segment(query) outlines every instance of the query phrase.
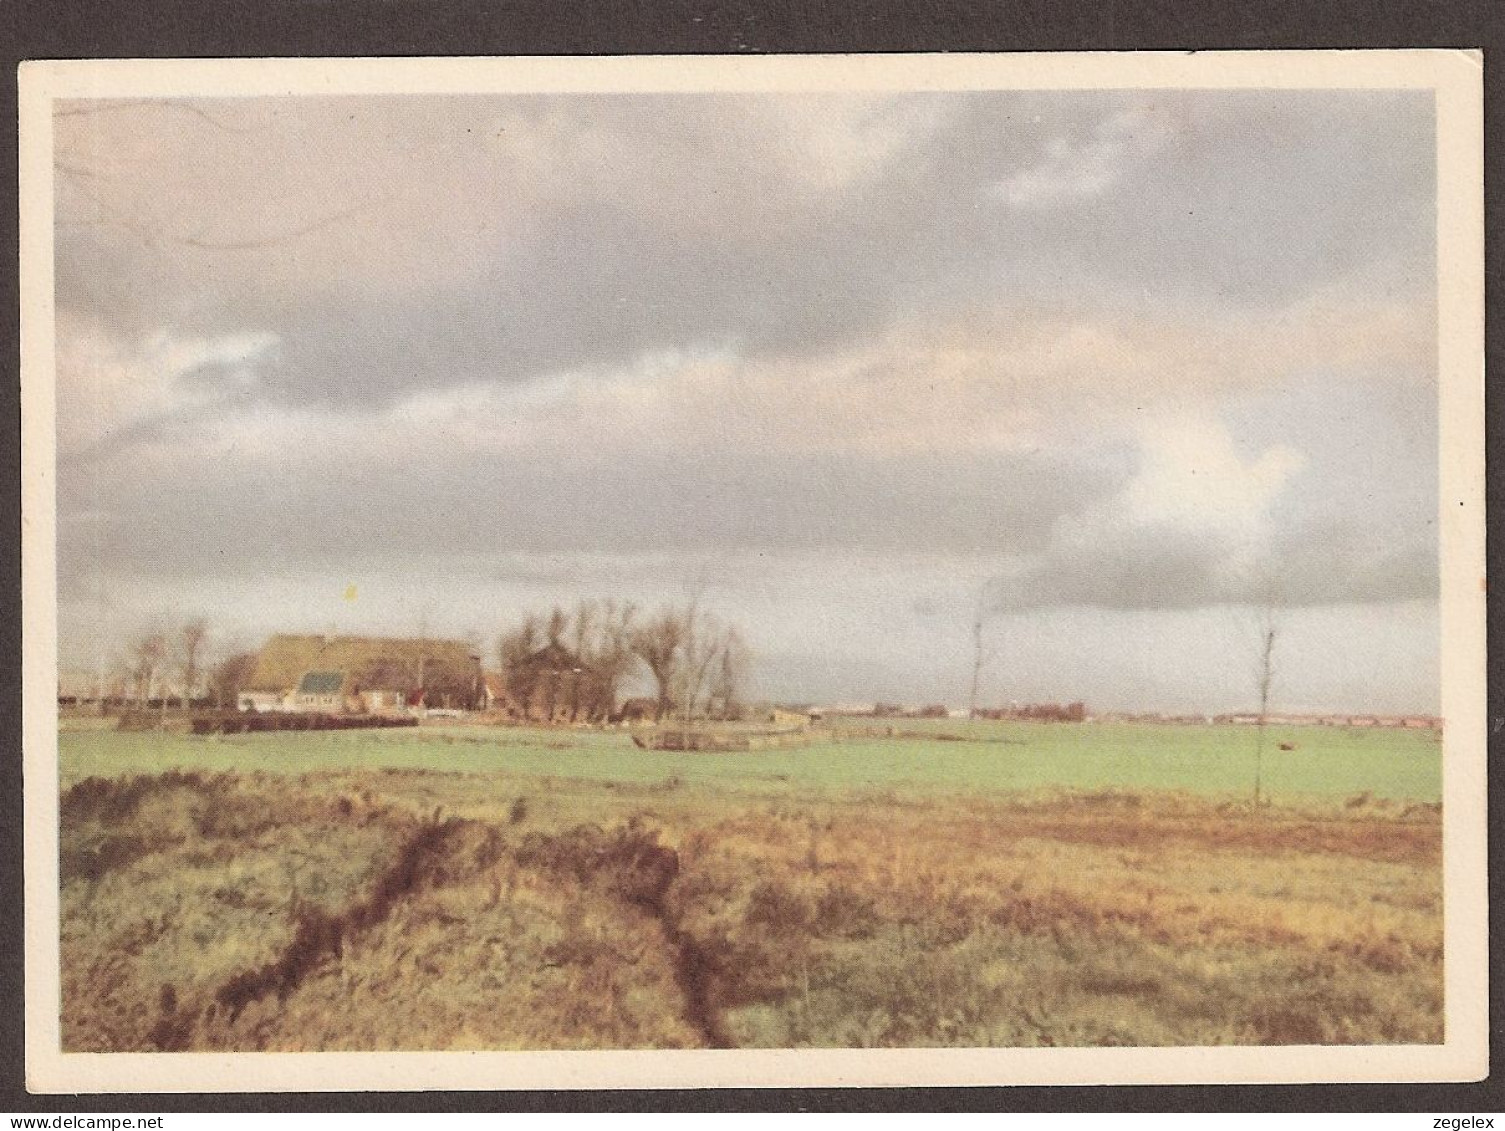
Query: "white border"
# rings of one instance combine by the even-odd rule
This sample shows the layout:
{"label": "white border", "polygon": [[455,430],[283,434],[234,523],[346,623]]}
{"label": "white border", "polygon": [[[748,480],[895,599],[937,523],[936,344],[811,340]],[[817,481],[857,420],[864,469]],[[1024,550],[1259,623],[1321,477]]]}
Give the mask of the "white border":
{"label": "white border", "polygon": [[[32,1091],[208,1091],[1166,1083],[1389,1082],[1478,1080],[1487,1074],[1486,750],[1484,549],[1482,57],[1476,51],[1403,51],[897,56],[33,61],[20,67],[22,314],[24,708],[27,1085]],[[409,93],[1050,89],[1433,89],[1437,105],[1442,641],[1446,1039],[1442,1046],[1124,1049],[765,1050],[657,1052],[194,1054],[64,1054],[59,1052],[55,558],[51,104],[57,98]]]}

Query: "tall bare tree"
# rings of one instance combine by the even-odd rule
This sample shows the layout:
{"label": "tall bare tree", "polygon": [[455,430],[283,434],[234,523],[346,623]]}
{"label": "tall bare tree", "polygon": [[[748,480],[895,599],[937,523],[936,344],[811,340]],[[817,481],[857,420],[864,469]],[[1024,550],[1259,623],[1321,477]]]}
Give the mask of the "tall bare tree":
{"label": "tall bare tree", "polygon": [[986,648],[984,636],[987,619],[993,611],[990,600],[1000,579],[993,576],[982,581],[978,588],[972,629],[973,655],[968,713],[968,719],[976,719],[981,673],[994,656],[996,651]]}
{"label": "tall bare tree", "polygon": [[681,612],[684,628],[679,669],[679,689],[677,697],[683,721],[688,722],[695,717],[703,693],[720,654],[723,642],[723,629],[714,617],[700,610],[697,601],[691,601]]}
{"label": "tall bare tree", "polygon": [[1262,802],[1262,764],[1270,701],[1276,673],[1274,659],[1280,624],[1277,605],[1270,599],[1256,611],[1254,623],[1254,676],[1258,699],[1254,785],[1254,804],[1257,811]]}
{"label": "tall bare tree", "polygon": [[202,672],[202,658],[209,634],[207,622],[203,617],[196,617],[189,620],[180,628],[176,644],[184,705],[188,706],[197,691]]}
{"label": "tall bare tree", "polygon": [[685,638],[686,622],[678,611],[671,607],[663,610],[633,631],[630,638],[632,650],[642,661],[655,681],[657,701],[656,718],[661,719],[673,709],[683,655],[682,650]]}
{"label": "tall bare tree", "polygon": [[231,654],[214,666],[210,674],[210,688],[217,707],[223,708],[237,705],[240,693],[249,683],[257,661],[257,655],[253,652],[240,651]]}
{"label": "tall bare tree", "polygon": [[727,626],[719,642],[719,657],[712,678],[709,695],[711,702],[724,720],[741,717],[741,698],[744,693],[749,663],[749,654],[745,642],[735,627]]}
{"label": "tall bare tree", "polygon": [[583,712],[588,714],[590,709],[588,705],[592,697],[590,662],[592,653],[596,650],[598,638],[597,609],[596,602],[589,599],[580,599],[569,619],[569,634],[576,663],[569,686],[568,712],[571,722],[579,721]]}
{"label": "tall bare tree", "polygon": [[534,692],[531,669],[526,662],[541,645],[539,617],[529,612],[515,628],[503,632],[498,641],[497,648],[498,667],[506,683],[507,694],[514,703],[523,704],[530,702]]}
{"label": "tall bare tree", "polygon": [[167,637],[162,631],[148,630],[135,637],[129,647],[128,668],[136,700],[142,703],[151,698],[161,676],[169,654]]}
{"label": "tall bare tree", "polygon": [[569,617],[561,606],[556,604],[552,607],[545,628],[548,644],[560,645],[568,627]]}
{"label": "tall bare tree", "polygon": [[619,604],[613,600],[606,600],[592,614],[592,630],[583,649],[582,659],[585,669],[585,709],[588,717],[594,720],[605,719],[613,713],[621,684],[634,662],[631,640],[637,608],[630,602]]}

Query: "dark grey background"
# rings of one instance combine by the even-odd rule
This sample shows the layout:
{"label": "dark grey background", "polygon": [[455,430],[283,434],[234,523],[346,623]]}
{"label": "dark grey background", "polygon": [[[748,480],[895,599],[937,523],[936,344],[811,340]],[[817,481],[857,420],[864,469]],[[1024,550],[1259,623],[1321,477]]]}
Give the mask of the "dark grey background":
{"label": "dark grey background", "polygon": [[[1214,49],[1367,47],[1495,47],[1501,44],[1499,6],[1488,2],[1396,2],[1253,0],[1221,5],[1192,0],[983,3],[976,0],[812,6],[797,2],[742,4],[639,0],[607,6],[438,0],[282,0],[231,0],[227,3],[139,0],[63,4],[21,0],[0,12],[0,34],[10,71],[0,95],[7,122],[16,122],[15,64],[29,58],[315,55],[442,55]],[[1505,1108],[1496,1078],[1477,1085],[954,1089],[350,1095],[116,1096],[86,1100],[27,1096],[23,1090],[20,685],[21,627],[13,615],[0,628],[10,663],[0,713],[7,744],[0,766],[0,1057],[0,1108],[18,1112],[86,1111],[533,1110],[1075,1110],[1416,1111],[1418,1129],[1431,1126],[1421,1113],[1460,1114]],[[15,379],[1,388],[12,489],[6,495],[5,608],[19,609],[19,409]],[[5,273],[0,326],[12,363],[19,357],[15,270]],[[0,217],[6,247],[16,248],[16,206],[13,194]],[[15,193],[15,131],[5,130],[6,188]],[[1492,1042],[1502,1041],[1499,980],[1491,990]],[[1499,413],[1492,397],[1488,411],[1489,453],[1498,452]],[[1486,67],[1486,116],[1498,106],[1498,77]],[[1497,177],[1488,178],[1490,235],[1499,214]],[[1505,719],[1497,678],[1491,678],[1490,718]],[[1500,263],[1491,240],[1488,294],[1500,280]],[[1498,339],[1498,304],[1489,304],[1489,341]],[[1491,475],[1488,508],[1493,517],[1500,495]],[[1499,936],[1498,899],[1492,898],[1491,925]],[[1496,843],[1491,844],[1492,873],[1502,871]],[[1491,785],[1491,812],[1497,811],[1500,785]],[[1499,171],[1492,151],[1487,171]]]}

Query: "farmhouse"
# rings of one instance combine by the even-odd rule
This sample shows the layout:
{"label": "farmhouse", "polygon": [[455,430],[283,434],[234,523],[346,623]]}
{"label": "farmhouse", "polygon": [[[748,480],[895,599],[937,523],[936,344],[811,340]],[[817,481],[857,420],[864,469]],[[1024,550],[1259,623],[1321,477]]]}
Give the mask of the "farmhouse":
{"label": "farmhouse", "polygon": [[351,709],[353,699],[356,709],[359,709],[359,698],[351,694],[352,689],[350,676],[345,671],[307,671],[301,678],[294,694],[294,710],[335,713]]}
{"label": "farmhouse", "polygon": [[480,661],[467,644],[455,640],[279,634],[270,638],[259,652],[254,668],[240,696],[240,709],[382,713],[420,706],[472,710],[483,702],[483,684]]}

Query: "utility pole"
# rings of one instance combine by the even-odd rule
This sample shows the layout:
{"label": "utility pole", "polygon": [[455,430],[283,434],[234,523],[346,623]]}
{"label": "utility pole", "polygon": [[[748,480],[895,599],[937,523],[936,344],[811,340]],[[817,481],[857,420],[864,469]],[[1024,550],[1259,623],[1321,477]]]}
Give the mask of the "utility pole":
{"label": "utility pole", "polygon": [[998,578],[988,578],[981,583],[978,590],[976,609],[972,627],[973,649],[973,660],[968,715],[968,719],[976,719],[981,670],[992,656],[984,653],[984,631],[988,610],[987,604],[990,591]]}
{"label": "utility pole", "polygon": [[1260,660],[1258,673],[1259,711],[1257,726],[1256,761],[1254,785],[1254,804],[1257,812],[1261,803],[1262,779],[1262,759],[1270,695],[1273,678],[1272,656],[1277,633],[1273,617],[1268,613],[1262,626]]}
{"label": "utility pole", "polygon": [[984,609],[986,585],[979,591],[975,618],[973,624],[973,649],[974,653],[972,670],[968,717],[975,720],[977,713],[977,703],[981,670],[983,665],[983,643]]}

